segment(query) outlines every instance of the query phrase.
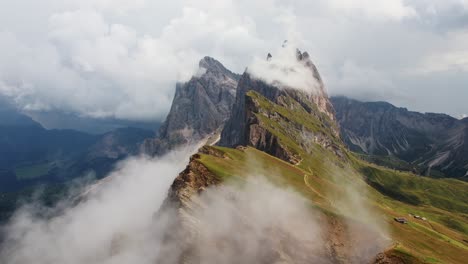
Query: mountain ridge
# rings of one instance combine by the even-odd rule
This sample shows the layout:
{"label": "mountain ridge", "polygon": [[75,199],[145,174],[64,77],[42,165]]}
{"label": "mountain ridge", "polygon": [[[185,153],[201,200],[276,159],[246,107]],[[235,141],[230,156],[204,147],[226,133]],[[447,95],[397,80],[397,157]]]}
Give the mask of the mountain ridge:
{"label": "mountain ridge", "polygon": [[[207,191],[248,182],[252,172],[251,163],[271,181],[295,190],[308,199],[320,212],[321,222],[325,229],[322,245],[318,248],[302,247],[292,237],[284,244],[277,244],[277,236],[260,235],[263,244],[271,245],[258,256],[245,256],[245,261],[253,263],[279,261],[285,263],[308,263],[311,259],[318,263],[424,263],[429,259],[463,263],[464,246],[460,243],[467,231],[461,221],[463,212],[468,208],[462,203],[467,186],[447,180],[437,180],[418,177],[412,174],[394,171],[365,162],[347,150],[336,130],[338,126],[334,120],[319,110],[317,104],[309,98],[293,95],[297,93],[254,78],[245,72],[239,81],[236,98],[231,115],[224,128],[218,146],[205,146],[192,156],[188,165],[173,182],[165,202],[157,215],[162,215],[168,210],[173,217],[166,229],[171,231],[167,233],[165,242],[178,244],[178,250],[175,258],[162,263],[187,263],[205,261],[201,254],[205,250],[200,229],[205,227],[197,212],[205,210],[206,206],[201,198]],[[369,212],[346,213],[336,206],[343,201],[351,211],[370,206],[386,217],[385,223],[391,230],[391,237],[400,241],[390,246],[383,246],[386,242],[373,227],[377,219],[367,220],[363,217]],[[414,211],[431,216],[430,224],[413,222],[407,227],[395,222],[393,218]],[[216,239],[212,243],[224,245],[215,250],[220,251],[242,249],[242,245],[228,236]],[[358,198],[346,194],[350,188],[359,188],[354,191],[364,200],[360,205],[350,203]],[[447,187],[454,191],[453,204],[448,203],[442,195]],[[455,221],[456,234],[444,229],[448,222],[443,221]],[[440,253],[430,253],[417,244],[416,240],[430,248],[439,249]],[[250,223],[254,220],[244,219],[241,224],[247,230],[254,228]],[[271,227],[277,235],[288,230],[280,226]],[[427,233],[429,226],[438,227],[436,233]],[[238,199],[234,194],[226,194],[233,203]],[[442,234],[449,239],[450,243],[436,237]],[[422,192],[430,186],[432,193]],[[284,245],[296,245],[294,250]],[[228,259],[227,263],[237,263],[233,259]],[[345,196],[337,200],[336,194]],[[427,240],[434,244],[426,245]],[[452,219],[446,220],[448,214]]]}
{"label": "mountain ridge", "polygon": [[446,177],[463,178],[468,170],[468,161],[465,157],[468,152],[468,141],[466,141],[466,132],[468,128],[465,121],[457,119],[445,114],[429,113],[421,113],[409,111],[405,108],[398,108],[388,103],[376,102],[363,102],[343,97],[333,97],[332,101],[337,112],[337,117],[340,124],[342,136],[345,142],[351,150],[377,157],[393,157],[409,164],[405,167],[412,167],[414,171],[426,175],[437,177]]}

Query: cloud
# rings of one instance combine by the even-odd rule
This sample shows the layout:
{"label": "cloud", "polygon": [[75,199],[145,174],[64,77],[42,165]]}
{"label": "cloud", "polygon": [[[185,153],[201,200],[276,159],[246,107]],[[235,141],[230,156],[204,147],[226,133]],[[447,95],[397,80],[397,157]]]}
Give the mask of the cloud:
{"label": "cloud", "polygon": [[[16,212],[6,229],[6,239],[0,250],[0,262],[9,264],[22,263],[55,264],[71,263],[150,263],[154,255],[154,250],[160,242],[150,231],[153,223],[153,217],[166,197],[170,185],[175,177],[185,166],[189,155],[194,149],[188,148],[161,158],[153,159],[146,157],[139,157],[131,158],[119,164],[118,168],[105,179],[87,191],[81,202],[76,204],[69,200],[64,200],[55,208],[47,208],[35,203],[25,205]],[[113,254],[120,249],[121,251],[118,257]]]}
{"label": "cloud", "polygon": [[368,68],[358,65],[352,61],[345,61],[343,65],[335,70],[331,75],[326,75],[328,82],[329,91],[331,95],[342,95],[352,97],[362,101],[375,100],[380,100],[399,99],[405,96],[403,94],[399,93],[394,82],[392,80],[391,76],[374,68]]}
{"label": "cloud", "polygon": [[[389,232],[387,223],[375,205],[369,202],[374,200],[373,196],[369,190],[371,188],[365,182],[361,180],[361,175],[349,167],[340,168],[329,162],[328,167],[333,171],[332,176],[334,182],[339,182],[343,189],[337,190],[328,190],[327,196],[330,201],[337,212],[345,216],[348,235],[353,238],[360,238],[353,241],[353,249],[355,256],[354,263],[363,263],[367,262],[392,244],[392,240]],[[363,226],[366,230],[363,235]]]}
{"label": "cloud", "polygon": [[[306,258],[310,261],[321,263],[326,255],[324,240],[324,226],[320,224],[318,215],[302,197],[292,190],[282,188],[275,185],[261,175],[251,174],[244,183],[210,188],[196,200],[197,208],[192,211],[193,225],[185,231],[196,232],[193,237],[183,236],[191,246],[191,252],[196,252],[199,263],[261,263],[269,260],[274,261],[286,258],[297,260]],[[175,251],[179,254],[185,251]]]}
{"label": "cloud", "polygon": [[270,59],[256,57],[253,62],[248,68],[247,71],[253,76],[263,80],[268,83],[280,87],[291,88],[313,93],[320,91],[320,83],[314,78],[312,69],[306,65],[303,61],[299,61],[296,56],[296,48],[294,44],[288,44],[282,48],[276,50]]}
{"label": "cloud", "polygon": [[[202,1],[182,0],[169,3],[164,1],[92,0],[81,1],[69,0],[63,1],[47,0],[41,1],[20,0],[2,2],[0,8],[0,93],[6,94],[21,107],[32,110],[53,109],[90,116],[153,120],[164,118],[170,106],[176,82],[186,80],[195,72],[198,60],[207,55],[217,58],[234,71],[241,72],[259,58],[263,59],[266,53],[273,51],[286,39],[296,40],[298,47],[308,52],[322,74],[327,87],[333,91],[333,81],[327,81],[349,61],[362,68],[376,70],[398,85],[391,90],[412,98],[420,96],[417,87],[411,87],[414,76],[408,76],[408,68],[419,74],[421,86],[429,86],[424,77],[435,72],[451,86],[459,85],[461,78],[453,79],[448,71],[466,71],[464,40],[453,36],[468,26],[466,1],[459,0],[355,1],[344,0],[292,1],[261,0],[253,1]],[[375,94],[372,81],[359,87],[368,94]],[[412,100],[417,108],[432,111],[431,105]],[[444,110],[455,115],[450,104],[442,102]],[[394,100],[384,94],[382,99]]]}
{"label": "cloud", "polygon": [[[329,263],[332,252],[355,263],[365,263],[386,247],[386,227],[368,200],[367,185],[361,181],[355,182],[360,176],[350,169],[343,169],[329,163],[330,171],[334,171],[333,180],[342,183],[342,187],[329,192],[328,197],[331,204],[344,217],[337,221],[326,221],[324,213],[315,209],[311,201],[306,199],[286,183],[283,177],[253,158],[247,158],[245,178],[233,177],[221,185],[213,185],[193,195],[187,207],[179,208],[168,202],[164,203],[173,180],[186,165],[189,155],[195,151],[196,146],[189,146],[159,158],[133,157],[121,162],[109,176],[95,184],[79,186],[53,208],[47,207],[33,201],[20,207],[6,226],[2,227],[3,242],[0,248],[0,262],[7,264],[34,263],[41,264],[79,264],[178,263],[181,257],[187,258],[196,257],[199,263],[260,263],[288,259],[297,262]],[[336,251],[330,251],[331,242],[335,246]]]}
{"label": "cloud", "polygon": [[442,36],[450,40],[446,42],[443,42],[427,56],[422,59],[417,67],[413,69],[407,69],[409,74],[417,74],[422,75],[440,72],[454,72],[458,71],[463,72],[468,72],[468,31],[464,30],[457,30]]}
{"label": "cloud", "polygon": [[[112,21],[112,16],[105,15],[115,9],[109,6],[108,1],[101,1],[93,5],[81,5],[78,9],[53,13],[48,15],[47,27],[39,29],[48,37],[35,45],[26,44],[12,32],[2,32],[0,36],[1,42],[9,45],[1,49],[2,57],[11,58],[2,62],[0,78],[1,82],[0,93],[7,94],[21,107],[30,110],[43,110],[58,109],[95,117],[115,117],[125,119],[163,119],[170,106],[176,81],[186,81],[196,71],[198,60],[206,54],[227,52],[231,54],[239,54],[247,47],[248,51],[259,45],[260,41],[255,36],[255,29],[251,21],[239,17],[225,8],[226,13],[218,14],[216,10],[203,10],[196,7],[184,7],[180,16],[173,17],[161,29],[159,35],[151,35],[143,33],[130,26]],[[129,1],[119,1],[115,6],[123,5],[119,12],[129,12],[143,4],[128,6]]]}
{"label": "cloud", "polygon": [[[132,158],[124,162],[108,177],[97,184],[86,187],[78,204],[75,200],[63,200],[56,208],[47,208],[37,204],[28,204],[19,209],[5,229],[5,240],[0,252],[0,262],[7,264],[32,263],[45,264],[103,263],[108,264],[142,263],[178,263],[180,258],[196,258],[201,263],[257,263],[268,261],[289,259],[300,262],[328,263],[330,259],[330,243],[345,243],[338,253],[357,263],[366,262],[384,248],[378,234],[386,231],[372,229],[379,227],[379,221],[365,205],[362,188],[348,187],[342,197],[332,200],[343,215],[350,218],[344,229],[334,222],[333,231],[322,213],[315,210],[310,202],[292,189],[285,188],[280,176],[272,181],[272,171],[267,172],[269,180],[257,169],[249,169],[250,175],[242,181],[208,188],[192,199],[192,204],[185,211],[171,207],[160,210],[171,182],[186,162],[187,152],[181,151],[159,159],[151,159],[146,157]],[[349,232],[331,242],[329,232]],[[336,179],[343,180],[343,174]]]}
{"label": "cloud", "polygon": [[[276,248],[289,254],[299,248],[320,260],[326,253],[323,241],[322,227],[318,221],[318,216],[309,203],[294,191],[277,186],[253,171],[251,176],[244,183],[209,188],[196,198],[190,215],[184,216],[195,220],[191,230],[181,225],[168,230],[167,223],[177,223],[169,211],[159,211],[172,181],[187,161],[188,153],[192,153],[193,149],[179,151],[158,159],[151,159],[147,157],[135,157],[122,162],[115,171],[99,183],[86,188],[81,197],[81,201],[66,199],[55,208],[47,208],[35,203],[27,204],[18,210],[6,227],[5,242],[0,249],[0,262],[8,264],[31,263],[45,264],[104,263],[113,264],[136,263],[159,263],[156,259],[163,259],[163,263],[179,263],[170,261],[179,258],[182,251],[180,241],[167,240],[166,232],[175,233],[183,230],[184,240],[196,247],[201,263],[255,263],[266,258],[279,257]],[[223,243],[216,246],[217,250],[213,250],[214,243]],[[194,229],[198,235],[193,236]]]}
{"label": "cloud", "polygon": [[340,10],[350,14],[358,16],[363,15],[369,18],[374,19],[391,19],[400,20],[404,18],[417,16],[417,13],[415,9],[409,5],[408,5],[402,0],[331,0],[329,2],[332,8]]}

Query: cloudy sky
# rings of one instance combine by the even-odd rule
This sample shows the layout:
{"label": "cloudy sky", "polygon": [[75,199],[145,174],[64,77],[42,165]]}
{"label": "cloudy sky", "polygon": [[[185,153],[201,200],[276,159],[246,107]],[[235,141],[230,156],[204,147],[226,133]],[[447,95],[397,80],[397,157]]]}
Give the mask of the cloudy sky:
{"label": "cloudy sky", "polygon": [[184,0],[165,1],[153,0],[0,0],[0,94],[8,96],[21,107],[30,110],[61,110],[97,117],[112,117],[149,120],[163,119],[170,106],[176,81],[187,80],[196,69],[198,60],[205,55],[213,56],[235,71],[240,73],[256,58],[276,49],[285,39],[292,40],[303,50],[307,50],[318,67],[330,94],[342,94],[364,100],[385,100],[412,110],[427,112],[445,112],[459,118],[468,111],[468,0],[255,0],[202,0],[198,1]]}

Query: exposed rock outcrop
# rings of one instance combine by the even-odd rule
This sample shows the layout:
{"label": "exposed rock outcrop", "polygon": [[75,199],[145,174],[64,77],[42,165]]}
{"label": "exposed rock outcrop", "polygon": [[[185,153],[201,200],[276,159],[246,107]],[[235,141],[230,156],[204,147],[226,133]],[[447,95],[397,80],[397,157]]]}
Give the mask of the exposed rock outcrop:
{"label": "exposed rock outcrop", "polygon": [[235,99],[235,93],[239,76],[225,68],[221,63],[210,57],[204,57],[199,63],[199,72],[194,76],[187,83],[177,84],[175,94],[171,108],[166,120],[161,127],[157,138],[147,140],[142,146],[143,152],[153,155],[160,155],[178,146],[192,142],[197,142],[208,137],[220,132],[221,128],[228,117]]}
{"label": "exposed rock outcrop", "polygon": [[195,154],[191,158],[189,163],[185,170],[179,174],[169,189],[168,195],[161,208],[156,216],[159,223],[164,223],[163,230],[165,244],[161,245],[161,258],[155,263],[168,264],[191,263],[197,259],[194,251],[196,246],[195,242],[199,231],[196,225],[196,212],[201,205],[197,202],[198,195],[210,186],[214,186],[220,183],[220,179],[212,173],[198,160],[200,154]]}

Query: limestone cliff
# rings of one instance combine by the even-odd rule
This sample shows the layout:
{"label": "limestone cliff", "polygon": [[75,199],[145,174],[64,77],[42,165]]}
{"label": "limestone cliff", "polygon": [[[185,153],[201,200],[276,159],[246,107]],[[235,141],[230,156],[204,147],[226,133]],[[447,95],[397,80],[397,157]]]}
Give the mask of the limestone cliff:
{"label": "limestone cliff", "polygon": [[142,146],[143,151],[152,155],[160,155],[178,146],[192,142],[197,142],[219,132],[229,115],[235,99],[235,92],[239,76],[225,68],[220,62],[210,57],[204,57],[199,63],[199,70],[197,74],[190,79],[187,83],[177,84],[175,94],[171,108],[165,121],[161,127],[157,138],[147,140]]}

